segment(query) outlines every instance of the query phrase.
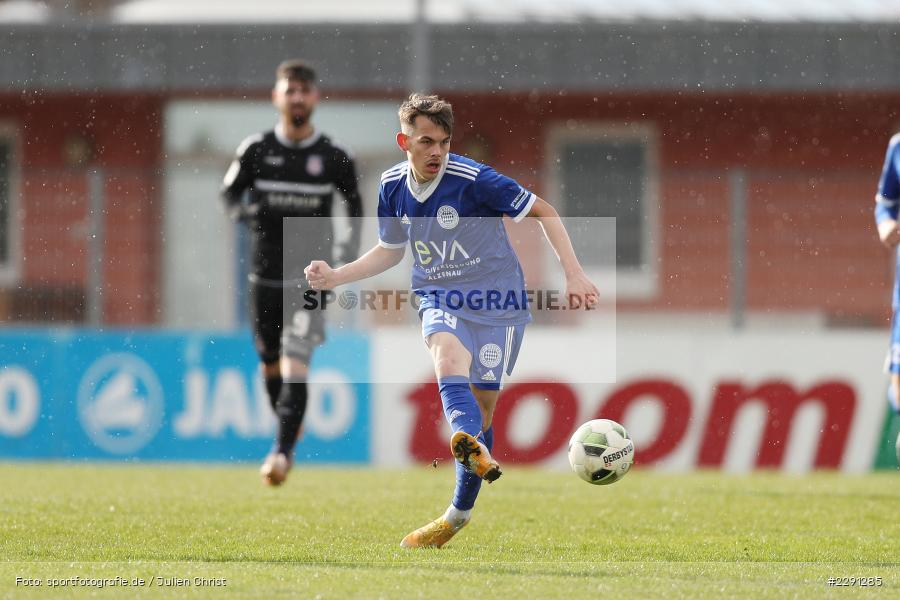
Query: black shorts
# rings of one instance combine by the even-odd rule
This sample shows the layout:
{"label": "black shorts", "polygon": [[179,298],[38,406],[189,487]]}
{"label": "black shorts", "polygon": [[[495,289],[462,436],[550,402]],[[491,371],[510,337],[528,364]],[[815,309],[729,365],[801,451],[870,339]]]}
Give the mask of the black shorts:
{"label": "black shorts", "polygon": [[325,341],[325,329],[324,310],[307,310],[303,308],[303,289],[299,287],[283,287],[250,280],[249,285],[249,299],[251,320],[254,330],[255,347],[262,362],[268,364],[277,362],[280,356],[284,355],[309,365],[313,351]]}

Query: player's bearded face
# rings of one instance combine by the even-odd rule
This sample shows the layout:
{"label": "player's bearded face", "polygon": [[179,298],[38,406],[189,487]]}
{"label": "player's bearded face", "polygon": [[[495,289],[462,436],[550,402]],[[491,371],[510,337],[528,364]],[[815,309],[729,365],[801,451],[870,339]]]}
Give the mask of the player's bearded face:
{"label": "player's bearded face", "polygon": [[300,127],[309,122],[315,106],[319,98],[318,91],[313,83],[286,79],[282,79],[277,82],[273,95],[275,104],[282,114],[286,116],[295,127]]}
{"label": "player's bearded face", "polygon": [[437,176],[442,166],[444,159],[449,152],[450,142],[450,135],[439,125],[422,116],[418,116],[414,126],[405,128],[398,140],[402,149],[405,150],[418,180],[427,182]]}

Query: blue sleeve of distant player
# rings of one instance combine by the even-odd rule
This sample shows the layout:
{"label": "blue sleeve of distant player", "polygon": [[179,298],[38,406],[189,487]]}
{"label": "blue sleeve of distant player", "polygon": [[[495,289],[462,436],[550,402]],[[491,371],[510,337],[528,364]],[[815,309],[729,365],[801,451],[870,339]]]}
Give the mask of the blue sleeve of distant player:
{"label": "blue sleeve of distant player", "polygon": [[480,171],[475,182],[477,201],[483,205],[511,217],[517,222],[523,219],[531,209],[536,199],[535,195],[521,186],[514,180],[499,173],[489,167]]}
{"label": "blue sleeve of distant player", "polygon": [[391,208],[384,192],[384,187],[382,186],[379,191],[379,201],[377,211],[379,234],[379,245],[383,247],[391,249],[404,248],[408,240],[407,234],[395,212]]}
{"label": "blue sleeve of distant player", "polygon": [[875,219],[878,224],[887,219],[897,220],[900,206],[900,172],[900,135],[895,135],[889,144],[881,177],[879,183],[875,209]]}

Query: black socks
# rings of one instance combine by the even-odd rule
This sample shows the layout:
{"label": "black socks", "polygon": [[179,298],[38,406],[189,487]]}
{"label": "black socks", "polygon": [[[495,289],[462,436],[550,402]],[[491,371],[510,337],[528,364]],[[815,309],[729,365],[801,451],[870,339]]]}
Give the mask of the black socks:
{"label": "black socks", "polygon": [[276,375],[265,378],[265,386],[267,390],[270,404],[274,412],[276,410],[277,402],[279,398],[283,380],[281,374]]}
{"label": "black socks", "polygon": [[290,381],[282,384],[275,410],[278,421],[277,452],[285,454],[290,460],[301,427],[307,404],[307,384],[304,380],[300,382]]}

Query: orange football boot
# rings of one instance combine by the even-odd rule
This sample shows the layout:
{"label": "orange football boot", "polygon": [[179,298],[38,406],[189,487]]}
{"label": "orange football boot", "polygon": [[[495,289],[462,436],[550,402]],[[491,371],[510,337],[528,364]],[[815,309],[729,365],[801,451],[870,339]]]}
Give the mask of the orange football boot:
{"label": "orange football boot", "polygon": [[502,474],[499,464],[492,458],[486,446],[471,435],[462,431],[458,431],[452,435],[450,446],[452,453],[458,462],[468,471],[490,483],[499,478]]}

